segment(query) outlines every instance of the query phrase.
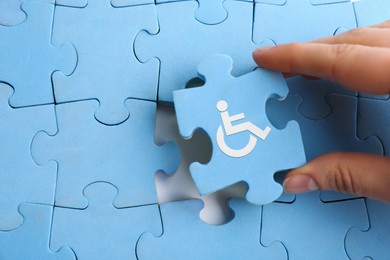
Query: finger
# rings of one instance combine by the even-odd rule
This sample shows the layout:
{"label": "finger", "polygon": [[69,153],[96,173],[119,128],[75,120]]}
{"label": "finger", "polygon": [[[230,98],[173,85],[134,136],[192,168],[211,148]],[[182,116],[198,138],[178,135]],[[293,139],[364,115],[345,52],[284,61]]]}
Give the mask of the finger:
{"label": "finger", "polygon": [[390,48],[384,48],[370,47],[359,45],[335,44],[337,45],[313,43],[292,43],[256,49],[253,55],[255,62],[261,67],[286,73],[299,74],[322,78],[337,82],[351,89],[374,94],[388,94],[390,87]]}
{"label": "finger", "polygon": [[370,27],[378,28],[382,28],[386,29],[389,28],[390,30],[390,20],[387,20],[381,23],[369,26]]}
{"label": "finger", "polygon": [[338,44],[356,44],[375,47],[383,47],[390,48],[390,29],[385,29],[374,27],[360,27],[362,28],[353,29],[337,35],[329,37],[318,39],[310,42],[313,43]]}
{"label": "finger", "polygon": [[286,177],[283,185],[286,192],[291,193],[298,193],[319,190],[333,190],[367,197],[384,201],[390,202],[390,158],[381,156],[356,153],[333,153],[318,157],[302,167],[290,171]]}

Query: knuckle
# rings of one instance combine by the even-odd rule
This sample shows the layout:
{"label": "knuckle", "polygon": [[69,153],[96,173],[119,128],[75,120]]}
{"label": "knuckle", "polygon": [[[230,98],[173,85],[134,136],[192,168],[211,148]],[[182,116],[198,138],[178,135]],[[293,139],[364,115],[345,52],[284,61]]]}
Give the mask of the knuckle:
{"label": "knuckle", "polygon": [[353,175],[348,165],[340,164],[336,164],[336,165],[330,168],[328,174],[326,178],[326,181],[330,189],[342,192],[354,194],[361,195],[362,193],[359,187],[360,186],[356,184],[354,180]]}
{"label": "knuckle", "polygon": [[355,47],[355,46],[348,44],[338,44],[332,46],[333,58],[333,63],[331,66],[331,78],[336,81],[340,81],[339,80],[344,72],[343,69],[343,65],[348,58],[350,53],[352,52]]}

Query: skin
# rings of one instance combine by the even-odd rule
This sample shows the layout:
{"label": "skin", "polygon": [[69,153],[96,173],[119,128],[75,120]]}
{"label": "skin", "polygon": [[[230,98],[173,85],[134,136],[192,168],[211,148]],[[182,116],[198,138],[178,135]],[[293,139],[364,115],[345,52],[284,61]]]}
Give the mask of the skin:
{"label": "skin", "polygon": [[[390,94],[390,20],[383,23],[368,27],[364,27],[348,31],[339,35],[320,39],[305,43],[291,43],[270,47],[258,48],[253,53],[253,58],[260,67],[283,72],[286,77],[299,74],[312,78],[323,78],[340,83],[350,89],[373,94]],[[299,193],[317,190],[333,190],[390,202],[390,158],[381,156],[358,153],[329,153],[314,159],[302,167],[290,171],[285,178],[283,185],[286,192],[291,193]]]}

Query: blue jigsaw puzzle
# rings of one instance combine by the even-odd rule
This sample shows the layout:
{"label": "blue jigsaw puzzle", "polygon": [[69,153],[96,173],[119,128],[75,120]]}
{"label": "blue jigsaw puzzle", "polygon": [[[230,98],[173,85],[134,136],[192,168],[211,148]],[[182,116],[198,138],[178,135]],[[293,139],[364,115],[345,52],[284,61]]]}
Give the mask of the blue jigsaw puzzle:
{"label": "blue jigsaw puzzle", "polygon": [[21,9],[21,4],[22,0],[4,0],[0,1],[0,25],[9,26],[13,26],[19,24],[25,20],[26,19],[26,15]]}
{"label": "blue jigsaw puzzle", "polygon": [[4,260],[23,259],[77,259],[70,248],[58,248],[58,252],[51,251],[49,248],[53,208],[53,206],[24,203],[19,206],[19,209],[24,218],[23,224],[14,230],[8,231],[0,231],[0,259]]}
{"label": "blue jigsaw puzzle", "polygon": [[340,202],[326,203],[321,202],[318,191],[310,193],[297,195],[293,204],[277,203],[273,203],[263,207],[261,239],[262,244],[266,246],[276,241],[283,243],[288,252],[289,259],[309,260],[314,259],[318,260],[341,259],[348,259],[347,255],[344,249],[344,238],[349,229],[354,226],[362,228],[368,228],[369,223],[366,211],[364,200],[362,199],[349,200]]}
{"label": "blue jigsaw puzzle", "polygon": [[281,170],[297,167],[305,163],[305,159],[301,134],[297,122],[291,122],[282,130],[275,129],[268,120],[265,111],[265,104],[267,99],[272,96],[282,97],[287,95],[288,89],[285,81],[280,73],[259,69],[237,78],[231,75],[233,64],[232,59],[225,55],[215,55],[203,61],[198,67],[199,75],[207,81],[203,87],[174,91],[174,100],[180,133],[186,138],[190,137],[197,128],[203,129],[209,136],[213,145],[213,151],[211,161],[205,165],[193,163],[189,169],[201,194],[208,194],[240,181],[246,181],[250,187],[246,198],[251,202],[258,204],[267,204],[278,198],[282,192],[282,188],[273,178],[274,173]]}
{"label": "blue jigsaw puzzle", "polygon": [[387,259],[390,254],[390,250],[389,246],[390,241],[389,237],[390,229],[390,222],[388,221],[390,218],[390,206],[388,203],[367,199],[366,202],[370,224],[369,228],[361,229],[354,227],[349,230],[345,239],[345,246],[349,257],[353,260],[358,259],[362,259],[365,257],[369,257],[372,259]]}
{"label": "blue jigsaw puzzle", "polygon": [[217,54],[225,54],[232,57],[236,65],[233,74],[240,75],[252,71],[256,66],[252,58],[252,52],[256,46],[252,41],[252,33],[251,28],[253,12],[253,4],[247,2],[231,1],[225,1],[224,5],[229,14],[225,21],[216,25],[208,25],[201,23],[194,18],[194,14],[198,8],[198,3],[195,1],[186,1],[157,5],[157,12],[160,29],[157,35],[151,35],[146,32],[141,32],[136,39],[134,45],[135,52],[139,60],[143,63],[155,56],[160,62],[159,92],[158,97],[159,101],[172,102],[174,98],[172,94],[174,90],[183,89],[188,81],[197,77],[197,73],[196,69],[199,62],[204,58],[210,55]]}
{"label": "blue jigsaw puzzle", "polygon": [[30,202],[46,204],[53,204],[56,184],[56,166],[51,163],[44,167],[40,167],[32,160],[30,152],[31,141],[38,132],[43,130],[49,133],[55,133],[56,125],[54,106],[50,105],[21,108],[14,109],[9,106],[8,99],[13,93],[13,89],[8,85],[0,83],[0,118],[1,118],[0,131],[1,140],[0,151],[0,230],[9,230],[17,227],[23,222],[18,210],[19,203]]}
{"label": "blue jigsaw puzzle", "polygon": [[289,42],[303,42],[334,35],[338,28],[352,29],[356,27],[356,22],[352,3],[349,1],[327,1],[321,0],[317,1],[301,0],[256,0],[255,7],[253,27],[253,38],[255,43],[260,43],[267,39],[273,40],[276,44],[281,44]]}
{"label": "blue jigsaw puzzle", "polygon": [[78,259],[135,259],[135,247],[139,237],[145,232],[149,232],[157,236],[162,233],[161,219],[159,211],[158,205],[152,205],[128,208],[118,209],[113,206],[113,198],[117,195],[118,191],[115,187],[107,183],[100,182],[91,184],[85,188],[84,194],[88,201],[88,207],[83,210],[69,208],[55,207],[54,212],[51,239],[51,249],[56,250],[64,246],[68,246],[73,249]]}
{"label": "blue jigsaw puzzle", "polygon": [[[156,100],[157,96],[158,72],[158,63],[154,61],[143,64],[137,60],[131,47],[135,37],[140,30],[149,30],[157,33],[158,27],[155,5],[146,5],[131,7],[115,8],[111,5],[110,0],[89,0],[85,7],[57,6],[54,20],[53,37],[53,43],[60,43],[68,40],[75,45],[78,55],[77,67],[72,75],[66,76],[59,72],[53,75],[54,88],[56,101],[60,103],[88,99],[99,99],[100,106],[94,115],[101,123],[112,125],[122,123],[128,118],[129,114],[123,102],[128,98],[135,98],[149,100]],[[92,24],[95,29],[90,29]]]}
{"label": "blue jigsaw puzzle", "polygon": [[174,143],[168,143],[158,148],[154,141],[154,128],[156,108],[156,102],[129,99],[125,103],[126,107],[131,114],[128,120],[117,126],[107,126],[96,121],[93,115],[99,105],[96,100],[83,101],[58,105],[56,107],[58,126],[58,131],[55,136],[50,136],[43,132],[36,135],[32,143],[32,156],[37,163],[41,165],[50,160],[55,160],[58,164],[58,179],[56,191],[56,205],[75,208],[85,208],[88,204],[82,194],[83,188],[93,182],[102,181],[111,183],[118,188],[119,193],[114,203],[115,207],[126,207],[157,203],[154,179],[155,172],[161,169],[169,173],[174,172],[179,163],[179,155]]}
{"label": "blue jigsaw puzzle", "polygon": [[280,260],[287,259],[287,253],[284,247],[279,243],[275,243],[268,247],[264,247],[260,243],[261,217],[262,214],[261,207],[246,202],[242,200],[234,200],[230,202],[230,206],[234,209],[236,213],[233,220],[226,224],[222,225],[209,225],[201,221],[198,216],[203,206],[202,201],[193,200],[189,200],[160,205],[164,232],[161,237],[155,237],[150,234],[144,234],[137,243],[137,255],[139,260],[150,259],[189,259],[267,259]]}
{"label": "blue jigsaw puzzle", "polygon": [[77,55],[74,47],[70,44],[64,44],[58,47],[52,45],[51,41],[52,25],[54,10],[54,5],[49,3],[32,2],[27,1],[22,4],[22,8],[27,16],[26,20],[21,24],[9,27],[0,25],[0,38],[5,40],[0,40],[0,81],[6,82],[14,87],[15,91],[14,95],[10,98],[10,105],[14,107],[19,107],[44,104],[54,103],[52,87],[52,72],[59,71],[67,75],[72,73],[76,65]]}

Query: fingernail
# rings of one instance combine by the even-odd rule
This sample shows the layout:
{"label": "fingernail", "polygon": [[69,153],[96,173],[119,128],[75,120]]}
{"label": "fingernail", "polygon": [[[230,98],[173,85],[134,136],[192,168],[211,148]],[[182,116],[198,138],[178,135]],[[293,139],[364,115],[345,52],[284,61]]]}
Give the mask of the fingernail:
{"label": "fingernail", "polygon": [[260,47],[255,49],[253,53],[255,54],[264,52],[269,50],[275,47],[276,46],[263,46],[265,47]]}
{"label": "fingernail", "polygon": [[314,179],[307,175],[301,174],[299,175],[291,176],[284,181],[283,184],[284,191],[288,193],[298,193],[309,192],[319,190],[319,187],[314,180]]}

